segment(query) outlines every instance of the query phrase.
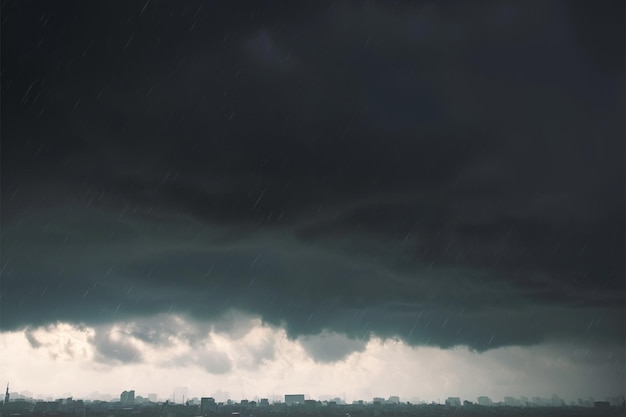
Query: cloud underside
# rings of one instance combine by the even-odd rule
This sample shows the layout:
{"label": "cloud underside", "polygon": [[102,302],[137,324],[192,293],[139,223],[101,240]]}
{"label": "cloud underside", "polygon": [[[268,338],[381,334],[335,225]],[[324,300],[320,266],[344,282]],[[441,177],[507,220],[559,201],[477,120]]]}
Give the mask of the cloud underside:
{"label": "cloud underside", "polygon": [[[619,341],[624,335],[622,293],[592,285],[601,277],[597,271],[575,271],[526,267],[514,269],[510,266],[485,265],[473,264],[477,256],[454,261],[422,259],[413,252],[418,244],[401,241],[382,243],[372,237],[345,234],[320,244],[278,228],[265,232],[257,231],[235,239],[230,238],[229,228],[212,228],[191,219],[175,225],[151,225],[149,221],[134,218],[106,219],[104,210],[100,218],[71,216],[72,221],[89,227],[109,225],[109,233],[120,235],[111,245],[82,233],[67,234],[56,232],[39,232],[34,225],[49,221],[39,216],[15,231],[14,242],[25,241],[21,249],[13,252],[3,283],[3,291],[13,297],[3,300],[3,327],[7,329],[59,321],[96,324],[164,313],[183,313],[210,324],[227,310],[239,310],[260,316],[266,323],[284,327],[292,338],[329,331],[345,334],[352,340],[367,341],[371,336],[400,338],[411,344],[447,347],[463,345],[480,351],[507,345],[529,345],[551,340],[589,339]],[[152,343],[162,343],[163,334],[156,324],[142,329],[141,338]],[[117,350],[119,355],[133,357],[136,353],[124,346],[114,344],[102,334],[102,350]],[[324,361],[342,357],[342,350],[321,355],[323,343],[304,345]],[[67,227],[56,214],[50,219],[56,228]],[[36,236],[47,236],[51,242],[32,243]],[[349,350],[358,350],[361,344],[354,342],[343,347]],[[41,263],[30,262],[37,253]],[[180,229],[190,229],[180,236],[175,236]]]}
{"label": "cloud underside", "polygon": [[[77,379],[93,381],[87,389],[103,392],[117,392],[121,380],[133,387],[140,396],[152,391],[167,396],[172,392],[163,386],[163,381],[184,381],[194,392],[185,392],[187,397],[211,395],[223,401],[236,392],[267,396],[287,390],[304,390],[315,399],[330,394],[368,400],[375,396],[400,395],[403,399],[412,401],[415,394],[428,401],[451,394],[473,400],[479,395],[489,395],[496,399],[510,394],[531,396],[555,393],[568,399],[618,394],[623,386],[624,358],[619,344],[605,345],[594,342],[550,343],[533,347],[506,347],[479,353],[460,348],[411,347],[397,339],[372,338],[367,342],[350,339],[338,333],[324,332],[317,336],[306,336],[290,340],[283,329],[262,324],[259,318],[231,311],[210,324],[179,315],[168,314],[92,326],[63,323],[28,329],[26,336],[20,331],[0,333],[0,343],[7,354],[0,358],[0,365],[8,371],[7,378],[33,378],[31,389],[37,392],[56,392],[60,389],[71,389],[74,395],[86,395],[85,387],[71,384]],[[145,334],[147,329],[161,334],[159,341]],[[224,392],[211,393],[211,386],[219,386]],[[52,377],[43,379],[34,377],[44,372]],[[587,382],[591,375],[597,381],[591,387]]]}
{"label": "cloud underside", "polygon": [[[42,51],[59,50],[59,58],[84,55],[57,71],[46,54],[11,59],[16,52],[9,48],[5,62],[27,62],[21,72],[7,63],[2,77],[12,80],[3,97],[23,104],[3,106],[2,240],[2,331],[62,321],[98,325],[167,313],[183,314],[210,325],[230,309],[250,313],[302,340],[303,348],[320,362],[337,361],[358,350],[372,337],[399,338],[412,345],[465,346],[480,351],[511,345],[529,345],[551,340],[592,340],[609,343],[624,341],[624,184],[623,101],[615,91],[623,91],[623,66],[589,45],[610,41],[610,28],[591,34],[582,23],[590,11],[562,4],[476,6],[466,10],[474,19],[431,4],[397,12],[382,4],[356,8],[347,2],[295,19],[279,31],[260,10],[258,24],[242,23],[234,10],[224,14],[226,22],[238,32],[222,32],[212,25],[176,26],[181,41],[163,40],[155,50],[153,37],[113,32],[118,48],[99,44],[98,24],[77,23],[75,39],[95,39],[92,47],[63,45],[59,34],[47,34]],[[92,335],[101,356],[121,361],[140,360],[141,353],[106,332]],[[196,360],[217,373],[230,370],[217,353]],[[155,322],[137,334],[152,344],[166,343]],[[107,12],[83,6],[78,22],[90,22]],[[37,32],[28,16],[17,14],[11,21]],[[160,31],[146,23],[145,34]]]}

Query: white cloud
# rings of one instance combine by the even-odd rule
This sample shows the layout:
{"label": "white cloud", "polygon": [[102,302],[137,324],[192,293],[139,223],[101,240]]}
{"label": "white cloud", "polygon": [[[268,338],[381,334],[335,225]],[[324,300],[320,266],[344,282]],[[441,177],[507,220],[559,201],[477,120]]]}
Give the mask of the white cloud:
{"label": "white cloud", "polygon": [[[549,345],[532,347],[512,347],[493,350],[480,354],[461,347],[447,350],[430,347],[413,348],[398,340],[373,338],[365,344],[357,346],[343,336],[326,332],[320,335],[290,340],[284,329],[264,325],[259,318],[234,313],[225,317],[225,323],[200,324],[182,316],[159,316],[99,327],[76,326],[64,323],[22,331],[0,333],[0,367],[16,391],[30,391],[40,396],[59,396],[69,391],[77,397],[86,397],[95,391],[116,396],[124,389],[135,389],[139,395],[156,392],[163,398],[171,398],[174,389],[182,384],[190,388],[187,397],[213,395],[222,401],[227,394],[234,399],[261,397],[279,398],[285,393],[299,392],[314,398],[330,394],[345,397],[349,401],[356,399],[370,400],[375,396],[400,395],[405,401],[417,396],[427,401],[443,399],[451,395],[473,400],[479,395],[488,395],[497,400],[506,395],[549,396],[555,393],[565,398],[590,397],[603,398],[623,391],[623,358],[617,346],[614,351],[586,346]],[[167,344],[157,335],[146,337],[146,329],[158,322],[164,324],[159,330],[167,333]],[[599,367],[594,357],[613,356],[613,361]],[[589,384],[590,377],[597,382]]]}

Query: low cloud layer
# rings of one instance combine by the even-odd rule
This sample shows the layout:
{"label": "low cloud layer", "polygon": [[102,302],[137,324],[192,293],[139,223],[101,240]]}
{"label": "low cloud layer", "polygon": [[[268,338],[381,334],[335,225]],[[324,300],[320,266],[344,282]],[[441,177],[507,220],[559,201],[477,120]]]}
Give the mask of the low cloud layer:
{"label": "low cloud layer", "polygon": [[[411,345],[466,346],[478,351],[508,346],[594,341],[606,345],[624,344],[624,221],[623,62],[610,58],[623,51],[622,23],[609,19],[598,33],[587,22],[599,16],[623,16],[623,12],[570,3],[487,3],[456,8],[421,1],[417,6],[346,2],[300,8],[262,2],[249,13],[219,2],[196,8],[178,5],[123,6],[124,14],[105,5],[82,4],[71,10],[54,7],[7,9],[4,27],[11,44],[3,48],[2,263],[1,327],[4,332],[62,321],[98,327],[166,313],[185,314],[211,327],[229,310],[257,315],[268,325],[282,327],[318,362],[335,362],[361,350],[371,337],[398,338]],[[99,357],[124,363],[143,360],[141,351],[114,339],[106,329],[92,335]],[[126,330],[144,343],[166,347],[171,344],[169,323],[156,323]],[[215,374],[230,370],[219,350],[191,359]],[[258,347],[256,362],[272,357],[271,344]],[[34,349],[40,342],[32,333],[28,340]]]}
{"label": "low cloud layer", "polygon": [[[442,349],[431,347],[411,347],[399,340],[374,338],[356,348],[352,342],[337,334],[326,334],[290,340],[284,330],[263,325],[256,317],[240,317],[236,321],[249,328],[245,335],[230,335],[183,316],[169,314],[153,318],[111,323],[107,329],[61,323],[50,326],[0,334],[0,346],[5,354],[0,357],[0,367],[8,371],[4,374],[20,392],[27,388],[35,395],[93,396],[95,391],[117,395],[123,387],[133,387],[138,395],[157,394],[161,400],[175,398],[213,396],[219,400],[261,397],[280,399],[285,392],[302,392],[315,399],[327,395],[345,397],[347,401],[359,399],[370,401],[377,396],[399,395],[403,401],[416,401],[415,395],[428,402],[452,395],[475,401],[478,395],[488,395],[497,401],[506,396],[549,397],[555,393],[569,401],[592,396],[598,399],[623,392],[624,351],[620,346],[606,347],[593,342],[573,344],[553,343],[529,348],[515,347],[498,348],[483,353],[471,352],[464,348]],[[131,329],[150,325],[155,318],[175,324],[186,331],[170,331],[171,343],[168,347],[144,342]],[[97,333],[105,334],[119,345],[136,347],[142,351],[142,357],[120,366],[120,355],[112,349],[103,349]],[[40,341],[39,348],[29,344],[28,335]],[[202,338],[185,338],[188,333],[203,334]],[[67,354],[67,345],[73,346],[73,355]],[[355,350],[347,356],[341,356],[348,350]]]}
{"label": "low cloud layer", "polygon": [[363,352],[366,346],[366,342],[362,340],[352,339],[348,338],[341,334],[324,332],[315,336],[305,336],[300,339],[300,343],[308,354],[315,360],[321,362],[327,362],[332,363],[344,359],[354,352]]}

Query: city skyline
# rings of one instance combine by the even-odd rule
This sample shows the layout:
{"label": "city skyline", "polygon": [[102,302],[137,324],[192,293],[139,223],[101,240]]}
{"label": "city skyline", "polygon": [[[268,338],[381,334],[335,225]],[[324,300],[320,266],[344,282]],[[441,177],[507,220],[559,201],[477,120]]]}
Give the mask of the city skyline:
{"label": "city skyline", "polygon": [[167,396],[173,387],[226,392],[235,397],[291,392],[313,396],[344,392],[348,400],[395,395],[425,399],[555,395],[568,399],[615,396],[626,391],[626,218],[624,1],[437,1],[323,0],[312,2],[264,0],[54,2],[10,0],[2,2],[0,194],[0,380],[41,393],[84,395],[130,389]]}
{"label": "city skyline", "polygon": [[218,390],[210,398],[206,395],[198,396],[189,395],[189,387],[177,387],[169,397],[161,397],[155,393],[141,394],[132,389],[122,391],[118,396],[106,394],[94,393],[84,397],[76,397],[67,393],[63,396],[35,396],[30,391],[16,392],[10,392],[8,383],[3,405],[12,401],[49,402],[70,401],[105,402],[132,405],[167,403],[182,405],[199,405],[205,401],[213,406],[222,405],[272,405],[300,406],[317,404],[332,405],[399,405],[403,404],[418,405],[443,405],[457,407],[470,405],[524,407],[555,407],[572,406],[593,407],[596,402],[604,402],[614,406],[624,406],[625,396],[607,396],[601,399],[597,399],[592,396],[569,401],[554,394],[546,397],[537,395],[532,397],[523,396],[506,396],[500,399],[482,395],[472,399],[452,396],[431,401],[423,400],[416,396],[405,398],[395,395],[365,399],[346,400],[345,396],[323,395],[317,398],[312,397],[306,394],[290,394],[274,395],[267,397],[256,395],[239,399],[230,398],[227,393]]}
{"label": "city skyline", "polygon": [[505,397],[504,401],[495,402],[484,396],[478,397],[476,402],[462,400],[458,397],[447,397],[444,403],[419,404],[402,403],[397,396],[386,398],[373,398],[371,402],[355,401],[351,404],[345,404],[339,397],[329,401],[306,400],[304,394],[284,394],[284,401],[271,402],[267,399],[218,402],[212,397],[193,398],[180,405],[169,401],[158,402],[134,396],[134,390],[121,392],[119,401],[92,401],[69,398],[63,398],[52,401],[44,401],[19,398],[9,402],[8,395],[0,406],[0,414],[19,415],[41,417],[49,415],[62,416],[74,416],[79,415],[92,417],[145,416],[166,415],[172,417],[222,416],[227,417],[243,415],[253,416],[274,415],[295,415],[364,416],[374,416],[384,413],[407,416],[414,415],[447,415],[451,411],[456,415],[481,416],[488,415],[506,415],[527,416],[554,415],[606,417],[618,416],[624,412],[626,405],[624,398],[610,398],[605,401],[581,400],[567,404],[557,396],[550,398],[519,398]]}

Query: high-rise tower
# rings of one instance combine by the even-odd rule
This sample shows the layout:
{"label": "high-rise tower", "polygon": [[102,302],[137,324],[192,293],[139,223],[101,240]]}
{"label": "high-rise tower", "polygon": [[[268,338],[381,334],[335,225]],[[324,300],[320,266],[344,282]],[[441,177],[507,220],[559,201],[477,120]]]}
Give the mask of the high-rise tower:
{"label": "high-rise tower", "polygon": [[10,396],[9,391],[9,383],[7,383],[6,391],[5,393],[4,404],[7,405],[8,405]]}

